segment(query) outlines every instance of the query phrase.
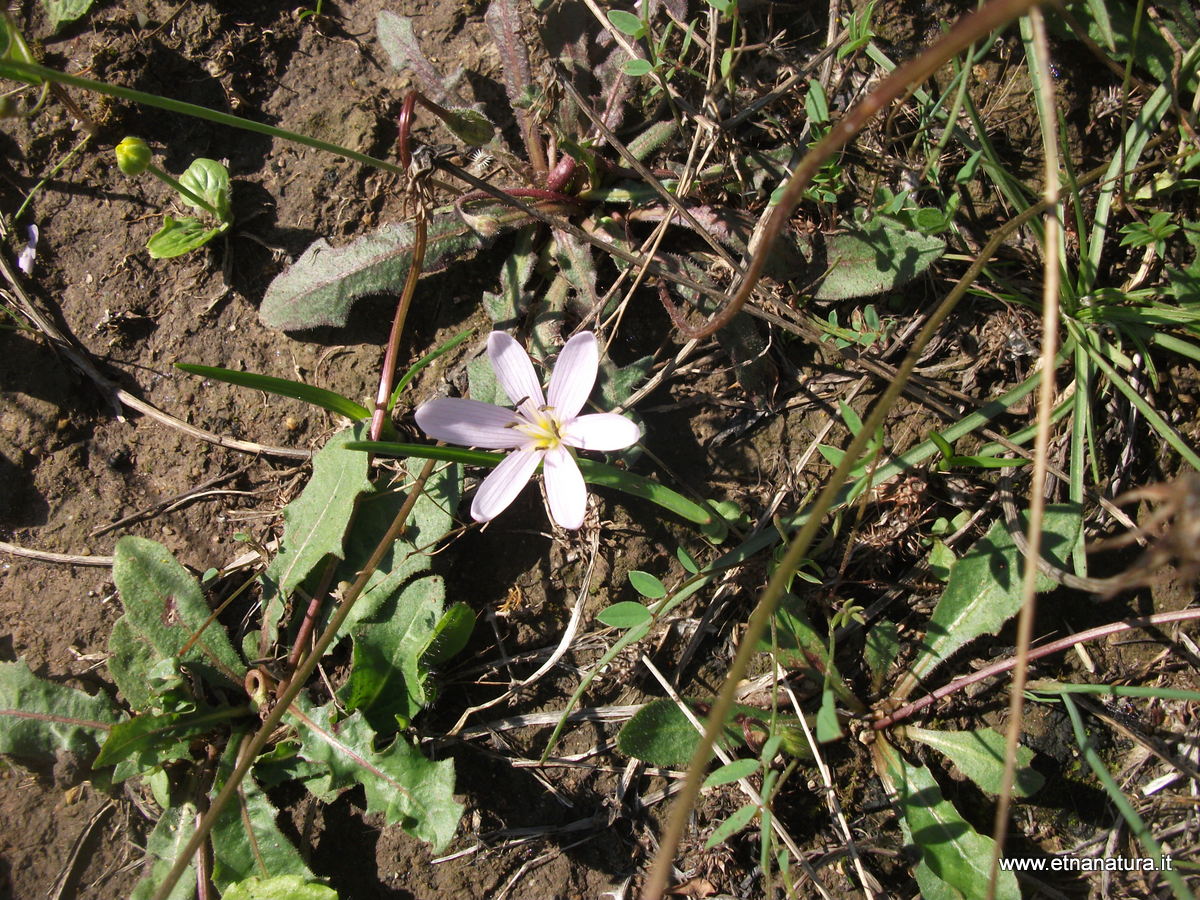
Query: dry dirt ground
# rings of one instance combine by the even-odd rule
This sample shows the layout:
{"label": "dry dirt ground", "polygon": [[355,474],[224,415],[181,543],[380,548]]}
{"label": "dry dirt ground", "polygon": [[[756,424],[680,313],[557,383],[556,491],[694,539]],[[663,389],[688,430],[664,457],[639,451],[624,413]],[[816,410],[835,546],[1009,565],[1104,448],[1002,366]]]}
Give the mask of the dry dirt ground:
{"label": "dry dirt ground", "polygon": [[[23,222],[37,222],[42,236],[30,289],[62,331],[73,336],[120,386],[170,414],[215,434],[305,452],[320,446],[337,426],[333,418],[306,405],[196,378],[173,369],[175,362],[196,362],[308,381],[370,403],[392,306],[386,299],[364,303],[346,329],[284,336],[261,325],[256,308],[270,279],[320,235],[336,243],[402,216],[395,178],[312,150],[146,108],[75,96],[101,127],[99,138],[42,186]],[[121,418],[105,396],[42,339],[24,329],[0,328],[0,530],[11,543],[44,551],[105,557],[122,534],[158,539],[195,572],[223,565],[243,550],[238,534],[269,540],[280,526],[279,511],[304,482],[304,459],[223,450],[128,409]],[[43,41],[46,64],[278,125],[385,158],[394,158],[395,122],[406,80],[392,70],[374,38],[376,13],[384,7],[411,16],[433,62],[464,65],[474,97],[503,117],[497,55],[482,25],[483,4],[377,0],[341,3],[325,19],[300,22],[291,3],[188,2],[161,33],[148,34],[177,8],[164,0],[99,3],[88,18]],[[272,798],[287,813],[282,824],[345,898],[593,898],[623,884],[653,855],[652,831],[620,805],[621,756],[597,757],[598,767],[539,771],[513,764],[542,754],[544,729],[518,729],[430,748],[457,760],[458,790],[468,810],[448,860],[434,865],[426,846],[360,812],[361,798],[351,791],[329,808],[287,790]],[[510,514],[516,531],[471,533],[436,561],[451,596],[465,598],[480,615],[479,632],[465,655],[445,672],[442,694],[419,727],[435,736],[508,681],[500,657],[555,645],[582,569],[581,550],[545,535],[539,500],[530,491]],[[0,896],[125,897],[139,876],[148,801],[128,794],[104,795],[83,782],[78,760],[62,759],[52,768],[0,767]],[[107,689],[103,664],[109,630],[121,612],[106,566],[56,564],[4,556],[0,565],[0,660],[25,659],[36,673],[88,690]],[[673,475],[761,511],[815,430],[803,415],[781,414],[749,438],[707,446],[753,403],[740,398],[733,410],[704,401],[707,385],[727,389],[733,379],[718,356],[695,381],[651,398],[649,449],[671,460]],[[149,139],[164,169],[178,174],[196,155],[224,159],[233,178],[234,231],[203,250],[172,261],[151,261],[143,248],[168,199],[161,183],[120,175],[108,149],[126,133]],[[628,596],[627,570],[665,571],[682,537],[639,504],[610,503],[588,612]],[[486,332],[478,295],[493,286],[496,266],[486,260],[424,281],[402,350],[413,357],[464,327]],[[1,134],[0,203],[7,214],[79,138],[65,109],[54,104],[31,122],[7,122]],[[879,850],[876,870],[910,895],[915,891],[879,787],[865,773],[843,786],[856,808],[855,829]],[[731,895],[752,896],[757,850],[747,844],[701,854],[696,837],[684,849],[706,879]],[[818,794],[801,785],[788,796],[785,814],[799,842],[816,857],[835,843]],[[572,669],[472,721],[561,709],[578,676]],[[1047,800],[1045,827],[1084,836],[1084,821],[1105,806],[1097,793],[1066,790]],[[584,699],[588,704],[637,702],[636,684],[609,678]],[[560,752],[576,754],[613,736],[598,724],[572,732]],[[708,646],[699,682],[714,688],[731,645]],[[1063,754],[1061,719],[1035,725],[1049,759]],[[741,801],[719,792],[699,812],[699,822],[715,822]],[[1113,648],[1106,662],[1131,673],[1156,657]],[[1080,629],[1093,620],[1085,602],[1067,599],[1058,611]],[[1182,583],[1143,602],[1174,609],[1191,598]],[[747,604],[764,575],[752,566],[731,589]],[[40,6],[26,3],[27,34],[50,34]],[[651,306],[643,326],[653,337],[667,332],[665,315]],[[824,4],[816,20],[795,19],[796,34],[824,34]],[[977,333],[987,343],[1010,326],[993,323]],[[581,647],[572,660],[581,667],[596,656],[595,648]],[[210,482],[208,489],[177,506],[178,495]],[[615,351],[632,358],[652,336]],[[515,603],[521,603],[489,625],[488,612]],[[430,392],[441,372],[433,371],[415,393]],[[963,805],[985,801],[964,789]],[[1170,374],[1185,388],[1191,373]]]}

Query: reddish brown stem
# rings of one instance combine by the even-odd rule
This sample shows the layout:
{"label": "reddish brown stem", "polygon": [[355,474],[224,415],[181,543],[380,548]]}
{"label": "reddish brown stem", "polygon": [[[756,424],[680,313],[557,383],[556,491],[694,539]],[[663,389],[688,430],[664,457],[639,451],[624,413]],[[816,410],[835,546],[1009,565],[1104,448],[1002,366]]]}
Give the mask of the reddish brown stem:
{"label": "reddish brown stem", "polygon": [[[327,566],[320,583],[312,596],[289,656],[287,670],[290,674],[296,669],[304,655],[306,645],[310,641],[322,606],[327,595],[337,567],[337,560],[331,559]],[[284,683],[286,688],[286,675]]]}
{"label": "reddish brown stem", "polygon": [[[1029,662],[1060,652],[1083,642],[1097,639],[1134,629],[1196,619],[1200,619],[1200,609],[1187,609],[1180,611],[1157,614],[1096,627],[1030,650],[1027,658]],[[968,674],[872,723],[873,730],[881,730],[889,727],[928,707],[937,701],[970,685],[1011,670],[1017,665],[1015,656]]]}

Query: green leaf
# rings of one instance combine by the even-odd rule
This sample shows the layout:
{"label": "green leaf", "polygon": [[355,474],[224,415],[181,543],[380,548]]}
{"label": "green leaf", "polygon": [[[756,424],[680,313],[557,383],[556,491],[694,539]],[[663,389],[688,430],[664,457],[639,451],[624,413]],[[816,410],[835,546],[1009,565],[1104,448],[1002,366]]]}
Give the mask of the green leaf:
{"label": "green leaf", "polygon": [[117,542],[114,553],[113,578],[125,610],[124,618],[133,632],[153,649],[155,661],[175,657],[196,670],[206,680],[238,689],[242,687],[246,667],[230,642],[223,627],[216,620],[210,621],[211,611],[197,582],[160,543],[134,536],[125,536]]}
{"label": "green leaf", "polygon": [[[904,834],[917,848],[929,873],[965,898],[984,898],[988,887],[994,843],[991,838],[978,834],[943,796],[938,785],[926,767],[908,763],[893,747],[881,746],[876,759],[882,759],[884,770],[880,772],[895,790]],[[1001,900],[1020,900],[1021,895],[1013,872],[999,871],[996,895]]]}
{"label": "green leaf", "polygon": [[763,765],[758,759],[735,759],[712,772],[705,780],[703,784],[703,788],[711,788],[738,781],[743,778],[747,778],[759,772]]}
{"label": "green leaf", "polygon": [[279,552],[268,567],[264,577],[269,588],[267,620],[273,626],[282,610],[282,600],[293,592],[323,560],[330,556],[342,559],[344,537],[359,495],[371,489],[368,473],[368,460],[365,455],[346,449],[348,443],[362,436],[365,429],[362,425],[336,433],[314,458],[312,476],[300,496],[287,505],[284,511],[284,530]]}
{"label": "green leaf", "polygon": [[149,640],[137,631],[126,616],[122,616],[114,624],[109,636],[107,665],[109,673],[119,692],[132,709],[139,710],[150,706],[156,695],[149,681],[149,672],[160,657]]}
{"label": "green leaf", "polygon": [[398,718],[406,725],[426,704],[425,680],[428,670],[422,663],[422,656],[434,638],[444,599],[444,586],[440,576],[428,576],[407,584],[396,598],[380,611],[380,620],[356,627],[352,633],[354,640],[351,674],[338,695],[348,711],[362,710],[372,729],[382,733],[395,732]]}
{"label": "green leaf", "polygon": [[121,717],[110,698],[101,693],[93,696],[74,689],[38,678],[32,674],[23,659],[11,662],[0,662],[0,753],[26,757],[52,760],[56,751],[65,750],[91,757],[111,729],[121,721]]}
{"label": "green leaf", "polygon": [[628,573],[629,581],[636,591],[651,600],[656,600],[666,596],[667,588],[655,575],[637,570],[633,570]]}
{"label": "green leaf", "polygon": [[[149,864],[149,871],[135,887],[129,900],[151,900],[182,850],[195,831],[198,810],[192,803],[183,802],[165,807],[147,841],[146,859]],[[196,878],[193,861],[187,865],[166,900],[190,900],[195,896]]]}
{"label": "green leaf", "polygon": [[95,0],[43,0],[43,5],[45,6],[50,19],[52,31],[57,31],[60,25],[77,20],[88,12]]}
{"label": "green leaf", "polygon": [[640,39],[646,32],[646,27],[640,17],[629,12],[621,10],[610,10],[607,14],[608,21],[620,32],[635,39]]}
{"label": "green leaf", "polygon": [[[905,729],[905,735],[939,751],[949,758],[960,771],[987,793],[994,795],[1000,793],[1005,762],[1006,736],[991,728],[966,731],[952,731],[932,730],[911,726]],[[1017,753],[1017,765],[1013,790],[1016,796],[1027,797],[1039,790],[1044,782],[1043,776],[1031,767],[1033,752],[1018,744]]]}
{"label": "green leaf", "polygon": [[[215,209],[219,220],[226,225],[231,223],[230,198],[230,180],[228,172],[224,165],[214,160],[205,158],[196,158],[179,178],[179,183],[185,188],[205,201]],[[204,207],[184,194],[179,194],[183,202],[194,209],[205,211]]]}
{"label": "green leaf", "polygon": [[711,833],[705,844],[705,849],[710,849],[720,844],[741,830],[751,822],[759,811],[759,804],[751,802],[744,805],[737,810]]}
{"label": "green leaf", "polygon": [[481,146],[489,142],[495,134],[495,125],[482,113],[470,108],[449,108],[446,116],[441,116],[442,121],[450,131],[464,143],[470,146]]}
{"label": "green leaf", "polygon": [[[765,652],[776,651],[779,664],[787,668],[800,669],[815,682],[821,683],[830,664],[827,644],[821,634],[817,632],[807,614],[804,601],[792,593],[786,593],[782,597],[776,613],[773,634],[759,646]],[[836,676],[836,667],[833,671]]]}
{"label": "green leaf", "polygon": [[952,571],[956,558],[952,550],[940,539],[935,538],[930,549],[928,560],[930,572],[936,578],[942,581],[948,580]]}
{"label": "green leaf", "polygon": [[187,373],[302,401],[356,421],[371,418],[371,411],[360,405],[334,392],[291,380],[241,371],[196,364],[176,363],[175,367]]}
{"label": "green leaf", "polygon": [[444,848],[453,837],[464,808],[453,799],[454,766],[452,761],[433,762],[427,759],[401,735],[382,750],[375,750],[376,736],[359,713],[333,723],[333,703],[305,712],[295,705],[287,716],[298,725],[302,743],[300,755],[310,761],[327,765],[332,775],[331,786],[336,790],[360,783],[365,791],[368,813],[382,813],[387,824],[400,824],[406,832],[432,845],[435,851]]}
{"label": "green leaf", "polygon": [[844,735],[838,719],[834,691],[826,687],[822,692],[822,702],[816,717],[816,738],[818,742],[824,743],[840,739]]}
{"label": "green leaf", "polygon": [[[386,603],[393,602],[406,584],[429,570],[431,561],[430,553],[436,544],[455,525],[451,514],[460,502],[462,476],[460,467],[451,465],[436,470],[426,483],[425,490],[414,504],[403,538],[395,542],[381,560],[354,608],[347,617],[340,635],[350,635],[357,624],[385,617],[379,611]],[[418,473],[421,463],[410,459],[391,485],[382,485],[360,499],[357,512],[345,541],[345,557],[335,577],[337,581],[353,580],[364,567],[407,499],[408,486]]]}
{"label": "green leaf", "polygon": [[676,558],[687,572],[694,575],[699,574],[699,566],[691,556],[681,547],[676,549]]}
{"label": "green leaf", "polygon": [[600,612],[597,616],[597,620],[606,626],[625,629],[648,623],[653,618],[650,612],[644,605],[630,601],[626,601],[611,605]]}
{"label": "green leaf", "polygon": [[625,61],[622,67],[623,73],[631,77],[642,77],[651,73],[655,69],[649,60],[638,58],[632,58]]}
{"label": "green leaf", "polygon": [[[929,625],[924,648],[913,664],[906,682],[924,679],[953,653],[975,638],[985,634],[994,634],[1020,609],[1023,560],[1005,523],[999,519],[984,537],[975,544],[954,564],[945,590],[935,609]],[[1077,506],[1047,506],[1043,522],[1042,551],[1061,568],[1070,568],[1065,558],[1076,544],[1081,520]],[[1036,583],[1037,591],[1054,589],[1056,582],[1039,572]]]}
{"label": "green leaf", "polygon": [[866,630],[864,649],[864,659],[872,675],[872,686],[876,691],[882,683],[890,667],[899,653],[900,645],[897,624],[889,619],[880,619]]}
{"label": "green leaf", "polygon": [[446,353],[460,345],[471,336],[472,331],[467,329],[454,336],[436,349],[422,357],[410,367],[397,382],[388,403],[387,409],[390,413],[400,396],[407,386],[418,373]]}
{"label": "green leaf", "polygon": [[[246,775],[232,801],[224,807],[213,828],[211,839],[213,854],[212,878],[225,899],[231,895],[226,888],[235,883],[242,883],[251,878],[275,879],[289,876],[301,885],[315,878],[297,849],[276,825],[278,812],[252,775]],[[228,742],[220,762],[209,796],[210,802],[224,786],[235,766],[242,743],[240,734],[235,731]]]}
{"label": "green leaf", "polygon": [[321,884],[307,881],[301,877],[293,875],[283,875],[263,879],[255,876],[237,884],[230,885],[222,894],[221,900],[338,900],[339,895],[333,889]]}
{"label": "green leaf", "polygon": [[[672,699],[659,699],[646,704],[624,725],[618,736],[618,747],[624,753],[654,766],[673,767],[684,765],[690,761],[698,745],[700,734]],[[722,745],[727,749],[744,743],[739,729],[727,724]],[[695,701],[686,701],[695,709]],[[702,722],[704,713],[696,713]],[[762,713],[760,709],[750,714]]]}
{"label": "green leaf", "polygon": [[177,219],[166,214],[162,228],[151,237],[147,243],[147,249],[152,259],[167,259],[177,257],[204,245],[221,232],[222,228],[214,228],[199,220],[191,217]]}
{"label": "green leaf", "polygon": [[[412,259],[415,230],[410,223],[391,224],[335,249],[324,239],[318,239],[289,268],[276,277],[268,287],[259,310],[260,320],[270,328],[287,331],[345,325],[355,301],[368,294],[398,291],[405,281]],[[438,272],[459,259],[468,258],[490,244],[501,231],[522,223],[525,217],[499,207],[489,207],[472,214],[470,225],[453,209],[440,209],[430,216],[422,275]]]}
{"label": "green leaf", "polygon": [[190,758],[190,742],[212,729],[215,725],[226,722],[239,712],[226,707],[213,710],[191,710],[173,711],[156,714],[145,713],[113,726],[94,763],[95,767],[116,766],[124,762],[114,780],[119,781],[136,774],[142,774],[159,767],[167,761]]}
{"label": "green leaf", "polygon": [[828,273],[813,295],[819,300],[839,300],[873,295],[897,288],[915,279],[945,252],[945,242],[936,237],[908,230],[893,222],[881,218],[840,234],[828,235],[825,240],[825,268]]}
{"label": "green leaf", "polygon": [[469,605],[459,601],[445,611],[439,620],[432,636],[420,659],[420,665],[427,668],[439,665],[452,658],[467,646],[476,623],[475,613]]}

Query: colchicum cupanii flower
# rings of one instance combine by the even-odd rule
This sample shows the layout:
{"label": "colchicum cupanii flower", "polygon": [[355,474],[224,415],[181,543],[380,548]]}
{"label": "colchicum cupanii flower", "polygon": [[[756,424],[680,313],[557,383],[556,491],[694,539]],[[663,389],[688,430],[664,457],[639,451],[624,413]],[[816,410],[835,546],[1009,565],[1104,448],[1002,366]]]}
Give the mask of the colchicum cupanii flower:
{"label": "colchicum cupanii flower", "polygon": [[472,503],[471,515],[478,522],[489,521],[509,506],[542,463],[550,515],[556,524],[567,529],[577,529],[582,525],[587,505],[587,490],[572,450],[613,451],[633,445],[642,435],[633,421],[615,413],[579,414],[594,387],[598,369],[599,351],[595,334],[583,331],[570,339],[560,352],[545,395],[526,350],[504,332],[492,332],[488,339],[488,356],[499,384],[507,396],[515,400],[516,410],[462,398],[439,398],[419,406],[415,415],[418,426],[433,439],[470,447],[512,451],[483,481]]}

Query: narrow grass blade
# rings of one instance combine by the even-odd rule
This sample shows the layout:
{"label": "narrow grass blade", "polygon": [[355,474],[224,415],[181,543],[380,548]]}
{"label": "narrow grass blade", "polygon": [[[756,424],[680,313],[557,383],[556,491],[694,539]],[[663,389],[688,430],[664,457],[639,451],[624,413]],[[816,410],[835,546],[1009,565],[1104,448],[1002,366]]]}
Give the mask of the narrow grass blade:
{"label": "narrow grass blade", "polygon": [[366,408],[332,391],[290,380],[265,375],[196,364],[176,363],[175,367],[187,373],[306,402],[355,421],[370,418],[371,414]]}
{"label": "narrow grass blade", "polygon": [[[1071,720],[1076,740],[1090,768],[1142,847],[1152,856],[1158,858],[1161,867],[1163,854],[1162,849],[1146,824],[1129,801],[1095,749],[1085,730],[1078,710],[1068,694],[1064,693],[1060,697]],[[1194,900],[1194,896],[1179,873],[1169,868],[1161,872],[1163,876],[1173,889],[1176,897]]]}
{"label": "narrow grass blade", "polygon": [[1127,380],[1124,376],[1099,353],[1088,348],[1090,358],[1112,383],[1133,405],[1159,435],[1165,441],[1193,468],[1200,469],[1200,457],[1168,423]]}
{"label": "narrow grass blade", "polygon": [[[705,525],[712,521],[712,513],[672,490],[652,480],[586,458],[577,458],[585,482],[602,487],[609,487],[654,503],[696,524]],[[423,458],[494,467],[504,458],[504,454],[455,448],[385,442],[355,441],[347,444],[347,449],[360,450],[383,455]]]}
{"label": "narrow grass blade", "polygon": [[468,329],[461,332],[433,351],[425,355],[409,368],[397,383],[389,400],[388,407],[389,412],[393,409],[400,395],[416,375],[423,369],[443,355],[461,344],[471,335],[472,331]]}

